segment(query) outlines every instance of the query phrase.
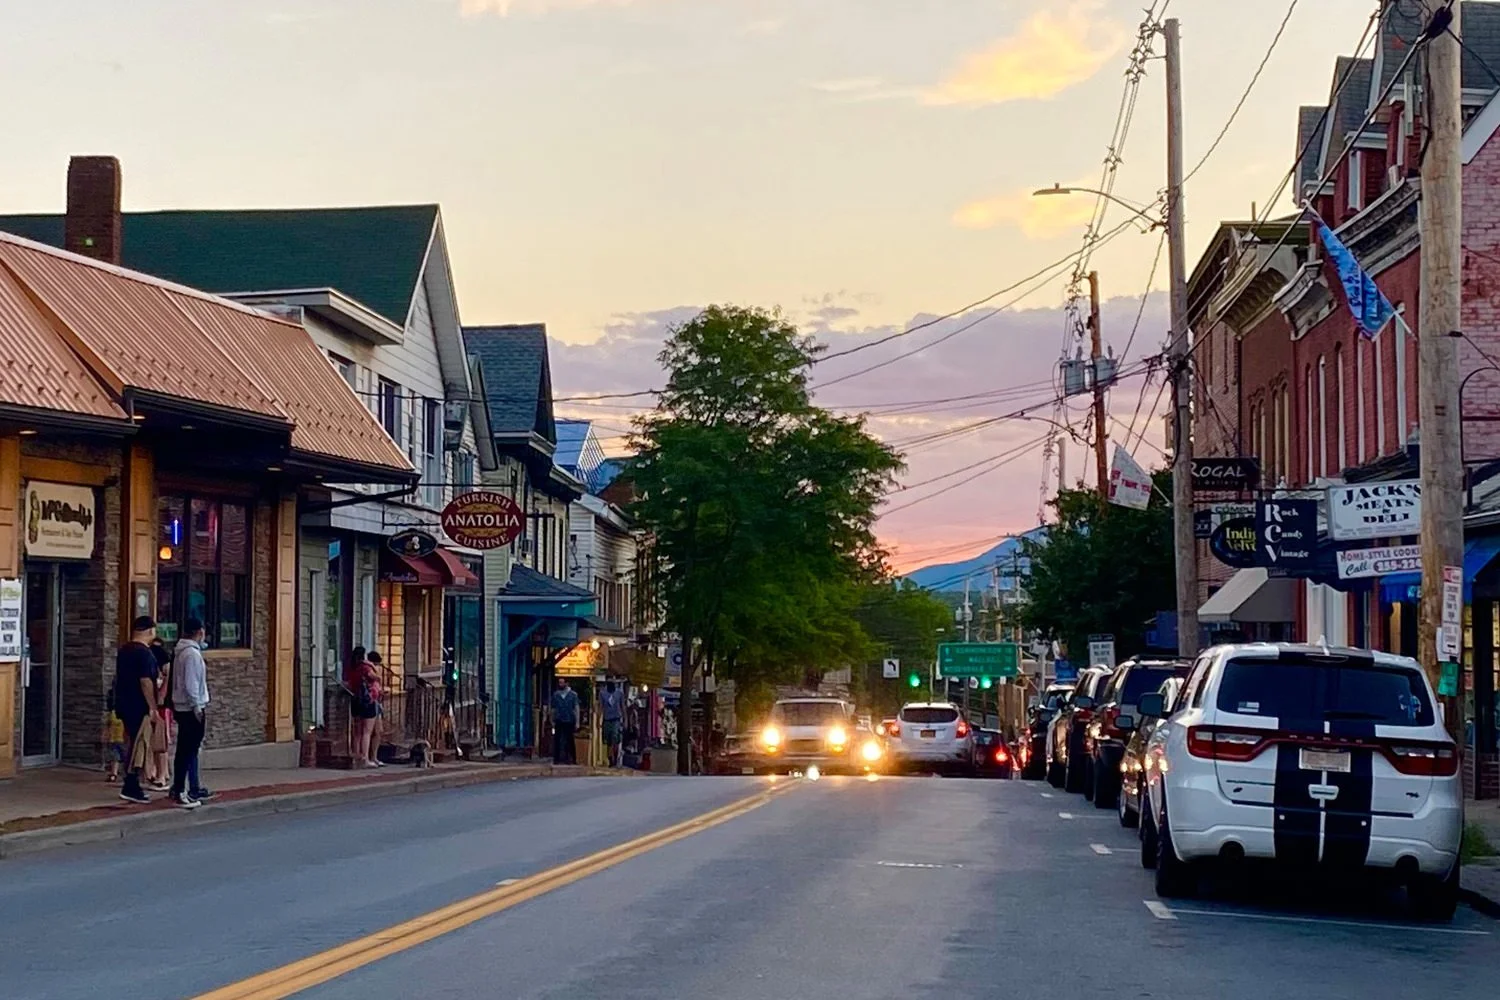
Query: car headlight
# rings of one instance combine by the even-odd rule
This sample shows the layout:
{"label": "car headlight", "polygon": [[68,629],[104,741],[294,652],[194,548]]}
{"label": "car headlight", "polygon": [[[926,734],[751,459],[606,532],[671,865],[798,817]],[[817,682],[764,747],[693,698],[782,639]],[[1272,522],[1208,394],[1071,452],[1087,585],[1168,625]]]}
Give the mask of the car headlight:
{"label": "car headlight", "polygon": [[827,740],[830,745],[835,748],[840,748],[846,745],[848,741],[848,735],[846,730],[841,726],[834,725],[828,732]]}
{"label": "car headlight", "polygon": [[862,756],[865,761],[872,762],[877,760],[881,757],[883,752],[882,748],[878,742],[874,740],[869,740],[864,743],[861,752]]}
{"label": "car headlight", "polygon": [[768,749],[774,750],[778,747],[781,741],[781,735],[778,729],[774,726],[767,726],[761,731],[760,738],[761,743]]}

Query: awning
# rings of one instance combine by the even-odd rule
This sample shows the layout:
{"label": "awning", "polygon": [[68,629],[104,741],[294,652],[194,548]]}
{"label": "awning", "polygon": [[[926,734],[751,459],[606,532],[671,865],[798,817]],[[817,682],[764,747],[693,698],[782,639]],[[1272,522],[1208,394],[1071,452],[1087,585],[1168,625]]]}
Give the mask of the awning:
{"label": "awning", "polygon": [[1295,581],[1290,578],[1270,578],[1267,568],[1255,567],[1238,570],[1223,587],[1206,601],[1199,609],[1199,621],[1207,623],[1273,623],[1294,621],[1296,589]]}
{"label": "awning", "polygon": [[446,585],[462,588],[478,588],[480,584],[479,578],[468,568],[456,554],[439,546],[428,560],[438,562],[447,576]]}
{"label": "awning", "polygon": [[[1463,561],[1463,599],[1466,604],[1471,601],[1473,581],[1500,552],[1500,535],[1488,535],[1466,539]],[[1420,590],[1421,575],[1418,571],[1388,575],[1380,578],[1381,600],[1389,604],[1416,600]]]}
{"label": "awning", "polygon": [[382,549],[380,559],[380,572],[382,581],[410,585],[432,587],[444,587],[447,583],[447,578],[430,557],[407,557]]}

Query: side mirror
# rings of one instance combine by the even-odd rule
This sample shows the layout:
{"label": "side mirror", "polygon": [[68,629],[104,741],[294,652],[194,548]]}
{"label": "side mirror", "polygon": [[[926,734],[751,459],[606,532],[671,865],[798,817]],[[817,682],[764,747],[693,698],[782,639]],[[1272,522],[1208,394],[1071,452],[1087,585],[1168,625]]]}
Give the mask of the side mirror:
{"label": "side mirror", "polygon": [[1133,732],[1136,728],[1136,720],[1134,716],[1121,714],[1115,719],[1115,727],[1122,732]]}
{"label": "side mirror", "polygon": [[1095,707],[1095,701],[1093,697],[1086,695],[1077,695],[1073,697],[1071,704],[1075,708],[1089,710]]}
{"label": "side mirror", "polygon": [[1163,695],[1159,693],[1150,693],[1141,697],[1138,703],[1139,710],[1143,715],[1158,718],[1162,716],[1165,708]]}

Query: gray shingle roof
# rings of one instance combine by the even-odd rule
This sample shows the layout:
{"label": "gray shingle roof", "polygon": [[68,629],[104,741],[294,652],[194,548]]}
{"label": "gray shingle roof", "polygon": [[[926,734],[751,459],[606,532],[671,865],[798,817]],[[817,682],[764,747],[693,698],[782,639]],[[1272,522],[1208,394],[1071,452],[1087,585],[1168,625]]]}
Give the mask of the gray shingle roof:
{"label": "gray shingle roof", "polygon": [[545,324],[464,327],[465,346],[469,354],[479,358],[483,367],[492,432],[497,435],[527,434],[534,431],[555,444],[557,438],[552,408],[550,366]]}
{"label": "gray shingle roof", "polygon": [[[1337,158],[1352,133],[1361,126],[1368,110],[1370,81],[1373,73],[1373,60],[1337,57],[1330,87],[1331,123],[1332,133],[1327,138],[1327,156],[1329,161]],[[1326,172],[1328,161],[1319,160],[1319,176]],[[1348,79],[1340,91],[1340,84],[1348,75]]]}
{"label": "gray shingle roof", "polygon": [[1293,155],[1300,157],[1297,167],[1298,191],[1318,178],[1317,169],[1327,106],[1305,106],[1299,108],[1299,112],[1296,147]]}
{"label": "gray shingle roof", "polygon": [[[1461,56],[1462,86],[1467,89],[1490,90],[1496,88],[1496,82],[1485,64],[1500,72],[1500,3],[1483,0],[1466,0],[1462,7],[1461,33],[1466,51]],[[1424,25],[1419,6],[1411,0],[1388,4],[1382,21],[1381,42],[1381,78],[1374,97],[1391,81]]]}
{"label": "gray shingle roof", "polygon": [[516,562],[512,566],[509,582],[502,592],[501,597],[517,597],[550,598],[563,601],[591,601],[596,599],[593,592],[539,572]]}

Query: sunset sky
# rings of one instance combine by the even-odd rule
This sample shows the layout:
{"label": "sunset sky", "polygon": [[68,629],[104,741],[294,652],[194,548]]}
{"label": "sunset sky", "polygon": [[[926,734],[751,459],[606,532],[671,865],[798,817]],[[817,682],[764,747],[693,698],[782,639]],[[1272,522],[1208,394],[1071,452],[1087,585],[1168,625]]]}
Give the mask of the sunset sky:
{"label": "sunset sky", "polygon": [[[1143,0],[165,0],[54,0],[11,4],[0,40],[0,85],[8,96],[0,210],[59,211],[68,155],[107,152],[122,158],[127,209],[441,203],[466,323],[547,322],[557,395],[630,392],[659,384],[654,358],[666,327],[709,301],[780,307],[838,350],[954,310],[1020,280],[1077,247],[1092,199],[1028,197],[1041,185],[1097,184]],[[1011,310],[913,356],[821,390],[825,404],[892,411],[871,426],[898,444],[1047,400],[1062,340],[1063,279],[1045,284]],[[1009,421],[910,448],[909,489],[892,497],[880,531],[903,567],[961,557],[1037,522],[1043,422]],[[1301,4],[1243,112],[1186,192],[1190,252],[1195,258],[1221,218],[1244,218],[1270,195],[1293,158],[1297,105],[1325,102],[1335,55],[1352,53],[1375,0],[1322,0]],[[1194,165],[1224,124],[1287,10],[1284,1],[1169,0],[1183,32],[1187,164]],[[1106,298],[1105,339],[1121,355],[1140,306],[1160,235],[1129,231],[1094,256]],[[1148,64],[1115,192],[1141,204],[1155,200],[1165,174],[1162,64]],[[933,341],[979,317],[976,313],[816,369],[815,382],[828,382]],[[1157,352],[1164,337],[1165,302],[1150,296],[1129,359]],[[628,425],[630,400],[564,410],[593,415],[607,438]],[[1115,390],[1110,409],[1127,425],[1141,395],[1139,378]],[[1161,422],[1155,419],[1135,455],[1145,465],[1160,460]],[[1018,457],[993,471],[958,469],[1013,451]],[[1068,446],[1069,479],[1088,467],[1081,445]],[[896,406],[987,392],[980,400]],[[1164,259],[1151,288],[1165,287]]]}

